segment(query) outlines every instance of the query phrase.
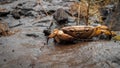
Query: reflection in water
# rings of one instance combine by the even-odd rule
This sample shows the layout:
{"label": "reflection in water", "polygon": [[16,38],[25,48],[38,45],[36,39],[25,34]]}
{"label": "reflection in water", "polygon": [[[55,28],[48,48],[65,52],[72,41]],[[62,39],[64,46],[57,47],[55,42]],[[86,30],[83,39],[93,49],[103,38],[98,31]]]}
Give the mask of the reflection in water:
{"label": "reflection in water", "polygon": [[103,48],[100,46],[103,46],[105,44],[109,46],[109,44],[107,44],[111,41],[92,41],[88,42],[80,42],[73,44],[67,44],[69,45],[63,44],[54,44],[53,42],[49,43],[50,44],[45,46],[48,46],[48,51],[45,52],[44,50],[44,54],[43,54],[37,59],[41,60],[38,62],[40,62],[47,65],[48,64],[50,63],[50,66],[55,65],[62,65],[64,64],[70,66],[75,66],[76,68],[77,64],[79,66],[84,66],[88,67],[91,66],[95,66],[96,64],[94,60],[93,62],[93,58],[95,58],[97,54],[96,52],[100,52],[99,51],[98,47]]}

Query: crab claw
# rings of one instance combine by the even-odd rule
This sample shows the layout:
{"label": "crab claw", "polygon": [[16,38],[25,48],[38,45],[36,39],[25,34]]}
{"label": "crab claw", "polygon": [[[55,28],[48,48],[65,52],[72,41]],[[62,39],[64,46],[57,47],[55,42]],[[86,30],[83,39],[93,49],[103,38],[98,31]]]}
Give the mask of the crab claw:
{"label": "crab claw", "polygon": [[58,29],[54,29],[53,33],[52,33],[47,37],[50,38],[54,38],[57,34],[59,30]]}
{"label": "crab claw", "polygon": [[53,33],[50,34],[47,38],[47,45],[48,43],[50,38],[54,38],[57,34],[57,33],[59,30],[58,29],[54,29]]}
{"label": "crab claw", "polygon": [[111,31],[112,35],[112,37],[116,36],[117,34],[115,32]]}

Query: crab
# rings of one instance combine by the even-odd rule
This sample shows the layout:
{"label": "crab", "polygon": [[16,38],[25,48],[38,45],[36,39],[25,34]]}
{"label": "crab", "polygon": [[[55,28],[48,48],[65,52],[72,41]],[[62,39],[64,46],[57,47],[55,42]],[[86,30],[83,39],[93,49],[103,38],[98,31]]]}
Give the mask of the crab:
{"label": "crab", "polygon": [[54,39],[56,43],[65,42],[70,42],[76,40],[88,39],[92,39],[94,37],[102,37],[102,35],[105,39],[109,39],[110,40],[114,35],[115,37],[116,33],[110,30],[109,29],[107,26],[101,25],[99,26],[67,26],[60,29],[54,29],[52,33],[48,36],[48,39],[53,38],[54,38]]}

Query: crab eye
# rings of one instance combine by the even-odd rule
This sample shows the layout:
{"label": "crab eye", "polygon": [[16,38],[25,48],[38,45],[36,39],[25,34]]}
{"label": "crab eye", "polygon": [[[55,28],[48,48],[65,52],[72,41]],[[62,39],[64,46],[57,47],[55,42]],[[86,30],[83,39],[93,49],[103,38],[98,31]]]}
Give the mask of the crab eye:
{"label": "crab eye", "polygon": [[62,34],[63,34],[63,31],[60,31],[57,33]]}

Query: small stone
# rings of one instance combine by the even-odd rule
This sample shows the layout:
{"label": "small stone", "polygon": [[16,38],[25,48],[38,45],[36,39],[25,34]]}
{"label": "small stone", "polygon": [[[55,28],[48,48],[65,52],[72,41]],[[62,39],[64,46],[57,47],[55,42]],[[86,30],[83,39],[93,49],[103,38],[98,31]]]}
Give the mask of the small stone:
{"label": "small stone", "polygon": [[116,40],[113,41],[116,43]]}
{"label": "small stone", "polygon": [[4,59],[3,61],[6,62],[8,60]]}
{"label": "small stone", "polygon": [[20,15],[18,11],[17,10],[13,10],[12,13],[13,17],[16,19],[20,19]]}
{"label": "small stone", "polygon": [[39,35],[33,34],[26,34],[26,36],[30,37],[34,37],[35,38],[39,37]]}
{"label": "small stone", "polygon": [[30,64],[29,66],[33,68],[35,65],[36,64]]}
{"label": "small stone", "polygon": [[12,52],[15,52],[15,50],[12,50]]}

